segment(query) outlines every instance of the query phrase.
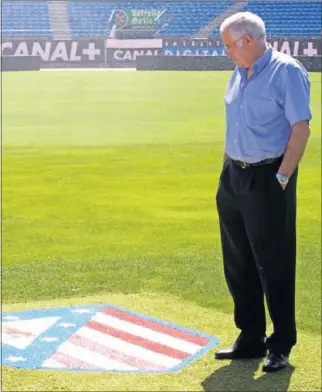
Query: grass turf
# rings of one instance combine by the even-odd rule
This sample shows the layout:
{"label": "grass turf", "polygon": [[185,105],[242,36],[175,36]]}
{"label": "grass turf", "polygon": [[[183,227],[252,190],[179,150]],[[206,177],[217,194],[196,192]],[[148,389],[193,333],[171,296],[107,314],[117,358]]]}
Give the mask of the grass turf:
{"label": "grass turf", "polygon": [[[134,294],[144,292],[167,293],[202,307],[230,314],[232,306],[223,276],[217,216],[214,199],[222,160],[224,132],[223,93],[230,73],[216,72],[73,73],[67,71],[56,73],[7,73],[3,75],[3,258],[2,300],[7,304],[78,297],[107,293]],[[321,74],[312,74],[312,135],[300,168],[298,206],[298,234],[297,301],[298,326],[305,333],[318,335],[321,330],[321,141]]]}
{"label": "grass turf", "polygon": [[[77,372],[35,371],[20,370],[8,368],[3,372],[3,391],[130,391],[190,391],[247,392],[320,391],[321,387],[321,340],[318,335],[307,333],[300,333],[298,344],[291,354],[290,367],[276,374],[263,373],[261,369],[264,360],[238,361],[215,361],[211,351],[194,361],[188,366],[177,373],[160,375],[154,374],[122,374]],[[137,294],[113,294],[83,298],[75,298],[5,306],[9,311],[19,311],[27,308],[34,309],[46,307],[70,306],[80,304],[111,303],[130,308],[158,318],[170,321],[197,330],[220,336],[221,345],[215,348],[222,347],[233,343],[235,337],[233,333],[234,325],[231,316],[213,309],[206,309],[193,303],[171,295],[159,293],[143,293]]]}

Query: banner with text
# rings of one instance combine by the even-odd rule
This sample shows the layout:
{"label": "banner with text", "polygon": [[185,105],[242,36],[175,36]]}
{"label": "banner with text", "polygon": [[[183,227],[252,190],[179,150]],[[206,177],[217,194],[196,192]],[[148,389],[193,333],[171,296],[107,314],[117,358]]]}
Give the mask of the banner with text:
{"label": "banner with text", "polygon": [[113,67],[128,67],[126,66],[135,67],[137,56],[154,56],[159,55],[163,45],[163,39],[138,39],[134,40],[130,39],[126,40],[110,39],[106,39],[106,61]]}
{"label": "banner with text", "polygon": [[[222,42],[220,39],[199,40],[199,39],[192,40],[186,39],[163,39],[163,47],[159,54],[170,56],[225,56],[226,52]],[[269,41],[273,48],[283,53],[293,56],[322,56],[322,43],[320,38],[313,38],[311,39],[307,38],[299,39],[271,38]]]}
{"label": "banner with text", "polygon": [[140,29],[147,30],[156,30],[158,27],[161,15],[165,13],[166,10],[148,9],[123,9],[119,10],[113,10],[108,24],[112,27],[113,26],[117,29],[136,30]]}
{"label": "banner with text", "polygon": [[[135,67],[137,56],[226,56],[226,52],[220,39],[204,40],[172,39],[151,38],[153,39],[116,39],[112,38],[102,39],[95,39],[83,38],[85,39],[63,40],[27,39],[23,40],[17,39],[7,39],[2,41],[1,46],[1,56],[8,56],[21,57],[30,56],[39,56],[41,61],[41,68],[57,67]],[[322,55],[322,46],[321,39],[316,38],[290,39],[274,38],[269,41],[275,49],[295,57],[302,56],[314,57]]]}
{"label": "banner with text", "polygon": [[94,39],[67,40],[69,41],[47,40],[42,39],[36,40],[4,40],[1,44],[1,56],[13,56],[17,57],[30,56],[39,56],[43,64],[64,63],[70,63],[81,64],[85,66],[89,66],[92,64],[98,64],[105,63],[105,40]]}

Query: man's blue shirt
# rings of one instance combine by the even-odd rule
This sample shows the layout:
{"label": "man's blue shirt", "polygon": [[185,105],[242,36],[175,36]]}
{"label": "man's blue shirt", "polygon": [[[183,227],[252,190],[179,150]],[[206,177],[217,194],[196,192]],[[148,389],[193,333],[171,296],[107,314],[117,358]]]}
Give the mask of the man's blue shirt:
{"label": "man's blue shirt", "polygon": [[276,51],[270,46],[254,65],[252,76],[247,79],[246,68],[236,67],[228,84],[225,96],[226,112],[226,144],[225,149],[228,156],[233,159],[253,163],[269,158],[279,157],[284,153],[294,124],[299,121],[311,120],[312,116],[310,108],[310,83],[307,71],[298,61],[291,57]]}

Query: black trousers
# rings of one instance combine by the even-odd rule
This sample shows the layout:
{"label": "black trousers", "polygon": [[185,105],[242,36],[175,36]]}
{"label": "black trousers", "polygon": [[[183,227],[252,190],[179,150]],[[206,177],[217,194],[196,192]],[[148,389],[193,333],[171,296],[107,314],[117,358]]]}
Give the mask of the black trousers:
{"label": "black trousers", "polygon": [[281,159],[274,163],[253,167],[241,168],[234,160],[228,159],[224,164],[216,197],[220,227],[225,277],[234,302],[234,318],[236,326],[241,330],[240,337],[253,341],[257,338],[266,336],[266,324],[264,302],[265,297],[274,330],[273,334],[267,338],[267,348],[282,353],[289,353],[291,349],[296,343],[295,298],[296,246],[296,192],[298,168],[293,175],[284,191],[275,176],[281,163]]}

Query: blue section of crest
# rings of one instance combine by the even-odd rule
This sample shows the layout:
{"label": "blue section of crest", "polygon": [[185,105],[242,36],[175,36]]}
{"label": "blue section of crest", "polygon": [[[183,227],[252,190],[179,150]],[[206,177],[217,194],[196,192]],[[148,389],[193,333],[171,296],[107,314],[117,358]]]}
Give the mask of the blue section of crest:
{"label": "blue section of crest", "polygon": [[83,368],[66,369],[46,368],[41,365],[54,354],[59,346],[65,342],[91,319],[95,313],[106,307],[117,309],[130,314],[187,332],[194,335],[204,337],[209,339],[209,343],[195,354],[188,357],[178,365],[168,370],[162,371],[149,370],[137,371],[108,370],[102,369],[96,370],[103,372],[130,373],[166,373],[175,372],[181,369],[219,343],[219,341],[216,337],[190,329],[178,326],[172,323],[141,314],[121,307],[109,304],[101,304],[97,305],[91,305],[35,310],[19,312],[6,312],[2,313],[2,323],[53,317],[59,318],[54,324],[41,334],[25,349],[19,349],[8,344],[2,343],[2,365],[20,368],[31,369],[75,371],[90,371]]}

